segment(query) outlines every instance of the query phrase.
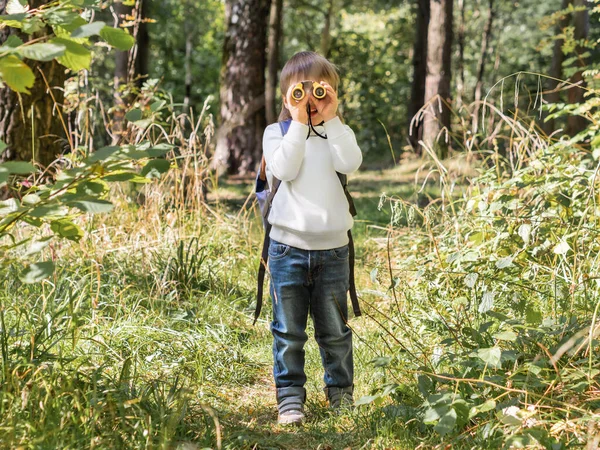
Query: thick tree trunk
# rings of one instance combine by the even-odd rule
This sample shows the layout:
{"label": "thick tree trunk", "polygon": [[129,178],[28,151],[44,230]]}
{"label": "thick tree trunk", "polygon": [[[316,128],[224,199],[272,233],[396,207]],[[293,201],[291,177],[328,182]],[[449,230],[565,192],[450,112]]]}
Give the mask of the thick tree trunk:
{"label": "thick tree trunk", "polygon": [[[589,16],[588,9],[584,9],[586,10],[575,13],[573,18],[575,30],[574,35],[574,40],[586,40],[589,34]],[[573,75],[569,81],[574,84],[578,84],[578,87],[573,87],[568,90],[568,102],[571,104],[576,103],[580,103],[584,101],[584,90],[582,89],[585,85],[582,75],[582,69]],[[570,115],[567,120],[567,134],[573,136],[584,130],[588,123],[586,119],[578,115]],[[575,7],[587,6],[587,0],[572,0]],[[583,69],[587,63],[585,59],[580,56],[576,64]],[[577,46],[575,54],[580,55],[586,51],[585,47]]]}
{"label": "thick tree trunk", "polygon": [[268,47],[268,65],[266,91],[266,115],[267,123],[273,123],[277,121],[278,115],[278,106],[280,102],[278,92],[278,75],[280,63],[280,51],[283,37],[282,30],[283,0],[274,0],[271,6],[269,26]]}
{"label": "thick tree trunk", "polygon": [[481,50],[478,65],[477,80],[473,96],[475,103],[473,115],[473,128],[476,132],[478,128],[479,115],[482,92],[486,58],[492,31],[494,15],[494,0],[489,0],[488,5],[488,18],[482,35]]}
{"label": "thick tree trunk", "polygon": [[439,155],[445,158],[447,144],[436,142],[443,126],[450,132],[450,109],[444,102],[450,103],[451,61],[451,52],[453,33],[453,0],[430,0],[430,18],[428,30],[427,61],[427,74],[425,86],[425,104],[429,104],[423,122],[423,142],[430,147],[438,147]]}
{"label": "thick tree trunk", "polygon": [[[35,84],[30,90],[30,94],[23,94],[19,96],[6,86],[0,89],[0,138],[7,146],[0,156],[0,162],[11,160],[36,161],[46,166],[56,159],[64,150],[70,149],[59,115],[62,115],[62,106],[64,98],[62,89],[66,79],[65,68],[54,60],[45,62],[25,60],[35,75]],[[16,35],[25,42],[42,37],[48,33],[48,28],[44,29],[31,35],[24,34],[13,28],[3,27],[0,31],[0,45],[4,43],[10,35]],[[29,0],[29,4],[31,8],[36,8],[50,1],[33,1]],[[0,15],[6,14],[7,0],[0,0]],[[52,91],[56,104],[49,92],[40,71],[43,73]]]}
{"label": "thick tree trunk", "polygon": [[324,25],[321,35],[320,48],[320,54],[327,58],[328,56],[331,44],[331,31],[334,25],[335,13],[336,9],[335,0],[329,0],[328,6],[325,14],[325,18]]}
{"label": "thick tree trunk", "polygon": [[[412,119],[424,105],[425,91],[425,83],[427,72],[427,34],[430,15],[429,6],[430,8],[429,0],[417,0],[416,19],[415,27],[416,31],[413,52],[413,75],[411,97],[408,114],[409,126]],[[412,146],[416,148],[421,137],[422,129],[420,122],[412,130],[409,139]]]}
{"label": "thick tree trunk", "polygon": [[266,123],[265,108],[266,31],[270,0],[228,0],[226,4],[226,16],[227,30],[225,36],[222,64],[220,96],[221,104],[221,124],[218,131],[213,167],[220,173],[226,171],[230,174],[247,174],[254,171],[262,153],[262,137]]}
{"label": "thick tree trunk", "polygon": [[[562,50],[562,46],[564,43],[564,39],[555,39],[553,49],[553,54],[549,76],[555,79],[549,79],[548,86],[549,92],[546,96],[546,101],[551,104],[558,103],[560,100],[560,93],[557,89],[560,81],[563,75],[562,66],[564,59],[564,54]],[[568,26],[570,19],[570,14],[565,14],[560,20],[556,28],[555,33],[557,36],[562,34],[564,28]],[[554,119],[549,119],[543,126],[545,133],[549,135],[555,131],[555,123]],[[562,0],[561,10],[565,10],[574,0]]]}

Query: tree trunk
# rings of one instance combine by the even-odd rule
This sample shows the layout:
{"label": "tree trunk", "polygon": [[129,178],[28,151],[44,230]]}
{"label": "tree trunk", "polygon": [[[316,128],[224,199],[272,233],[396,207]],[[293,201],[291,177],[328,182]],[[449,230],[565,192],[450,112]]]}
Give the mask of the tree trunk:
{"label": "tree trunk", "polygon": [[[417,0],[416,21],[415,25],[416,31],[413,52],[413,75],[411,97],[408,114],[409,126],[409,131],[412,119],[424,105],[425,91],[425,81],[427,73],[427,34],[430,15],[429,6],[430,8],[429,0]],[[411,145],[416,148],[421,137],[422,131],[421,123],[417,123],[413,128],[409,138]]]}
{"label": "tree trunk", "polygon": [[458,61],[458,72],[457,91],[456,104],[458,109],[462,106],[465,84],[464,60],[465,40],[466,29],[465,18],[465,0],[458,0],[458,5],[460,16],[460,23],[457,37],[459,50]]}
{"label": "tree trunk", "polygon": [[268,124],[276,122],[278,117],[278,107],[279,102],[278,87],[278,75],[280,63],[280,56],[281,42],[283,37],[282,26],[283,0],[274,0],[271,6],[269,27],[268,48],[268,66],[266,90],[266,118]]}
{"label": "tree trunk", "polygon": [[335,12],[335,0],[329,0],[328,8],[325,14],[325,20],[323,29],[321,34],[320,51],[321,55],[327,58],[328,56],[331,44],[331,31],[333,27],[333,24]]}
{"label": "tree trunk", "polygon": [[225,12],[227,27],[225,35],[222,62],[220,95],[221,105],[221,124],[217,133],[215,154],[212,166],[219,173],[226,171],[230,174],[247,174],[255,170],[256,163],[260,160],[262,152],[262,136],[266,125],[265,108],[266,31],[270,0],[227,0]]}
{"label": "tree trunk", "polygon": [[494,0],[489,0],[488,7],[489,8],[487,21],[482,35],[482,39],[480,55],[478,66],[477,79],[473,97],[474,97],[475,105],[473,115],[473,128],[475,133],[478,129],[478,125],[480,106],[485,68],[486,56],[491,36],[494,16]]}
{"label": "tree trunk", "polygon": [[183,105],[183,109],[186,114],[189,113],[189,107],[191,103],[192,79],[192,61],[193,39],[194,34],[192,30],[194,27],[189,18],[186,18],[184,27],[186,39],[185,40],[185,57],[184,61],[185,73],[185,95]]}
{"label": "tree trunk", "polygon": [[[115,50],[115,60],[114,85],[113,96],[115,105],[113,110],[112,125],[111,129],[112,133],[112,144],[114,145],[118,143],[124,131],[123,124],[126,107],[126,102],[120,90],[121,85],[127,85],[129,78],[129,59],[130,51]],[[118,28],[125,20],[126,16],[131,16],[133,12],[133,7],[124,5],[122,2],[114,3],[114,8],[117,19],[113,27]]]}
{"label": "tree trunk", "polygon": [[[65,68],[54,60],[45,62],[25,60],[26,64],[31,68],[35,75],[35,82],[29,94],[18,95],[6,86],[0,89],[0,138],[7,146],[0,156],[0,162],[11,160],[36,161],[47,167],[58,156],[70,147],[65,135],[61,120],[58,116],[62,114],[62,106],[64,97],[62,88],[66,79]],[[48,35],[49,29],[45,28],[31,35],[26,35],[13,28],[5,27],[0,29],[0,45],[4,43],[10,35],[16,35],[25,42]],[[30,8],[36,8],[50,2],[45,0],[29,0]],[[7,0],[0,0],[0,14],[6,14]],[[49,93],[40,71],[43,73],[52,91],[56,104]]]}
{"label": "tree trunk", "polygon": [[[586,40],[589,34],[589,15],[587,7],[587,0],[573,0],[573,5],[576,7],[586,6],[586,10],[575,13],[573,18],[575,27],[574,36],[574,40]],[[580,70],[573,75],[569,81],[579,85],[576,87],[571,87],[568,91],[568,102],[571,104],[584,102],[584,91],[581,87],[585,87],[585,82],[582,75],[582,70]],[[567,127],[566,131],[571,137],[586,129],[588,122],[585,118],[578,115],[570,115],[567,120]],[[583,69],[587,63],[585,59],[580,56],[576,64]],[[577,46],[575,54],[580,55],[586,51],[585,47]]]}
{"label": "tree trunk", "polygon": [[437,147],[440,157],[445,157],[447,153],[447,144],[436,142],[443,127],[450,133],[450,109],[445,103],[450,104],[451,60],[451,52],[453,33],[453,0],[430,0],[430,19],[428,28],[427,63],[427,73],[425,87],[425,102],[428,106],[423,123],[423,140],[426,145],[432,147]]}
{"label": "tree trunk", "polygon": [[[559,85],[559,80],[561,80],[563,75],[562,66],[564,59],[564,54],[562,50],[562,46],[564,43],[564,39],[555,39],[553,49],[553,54],[549,77],[555,78],[549,80],[548,85],[549,92],[546,96],[546,101],[550,104],[558,103],[560,100],[560,93],[557,89]],[[570,18],[570,14],[565,14],[560,20],[556,28],[555,33],[557,36],[561,34],[565,28],[569,25]],[[555,119],[551,119],[545,122],[543,127],[546,134],[549,135],[555,131]],[[562,0],[561,10],[565,10],[574,0]]]}
{"label": "tree trunk", "polygon": [[147,77],[148,73],[149,46],[150,40],[146,20],[148,16],[148,8],[149,0],[140,0],[137,9],[138,13],[137,18],[138,21],[136,37],[137,53],[135,63],[135,75],[140,77],[136,79],[138,87],[142,86]]}

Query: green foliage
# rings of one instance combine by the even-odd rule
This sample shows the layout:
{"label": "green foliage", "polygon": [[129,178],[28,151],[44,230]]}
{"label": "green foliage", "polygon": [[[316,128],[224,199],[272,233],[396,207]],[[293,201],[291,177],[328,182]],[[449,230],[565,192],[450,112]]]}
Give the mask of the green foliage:
{"label": "green foliage", "polygon": [[[590,126],[577,136],[545,140],[529,128],[526,139],[536,143],[534,151],[512,146],[508,156],[499,155],[497,148],[464,193],[455,191],[445,168],[439,168],[441,186],[447,203],[435,203],[417,210],[423,221],[411,223],[424,231],[395,239],[398,270],[408,275],[403,283],[389,282],[395,298],[397,288],[403,292],[405,304],[392,309],[391,325],[401,331],[396,340],[406,353],[389,359],[388,370],[399,375],[411,364],[418,375],[418,390],[422,396],[421,419],[447,442],[460,443],[467,433],[487,448],[507,448],[520,445],[535,445],[550,449],[582,445],[592,434],[600,405],[596,393],[600,387],[600,349],[597,337],[600,303],[598,273],[600,210],[598,203],[600,153],[593,144],[600,136],[600,114],[593,94],[580,107],[590,120]],[[401,209],[417,207],[397,198],[392,200]]]}
{"label": "green foliage", "polygon": [[[0,49],[0,81],[16,92],[28,93],[35,80],[35,76],[29,66],[20,59],[24,58],[40,61],[49,61],[54,59],[67,68],[75,72],[90,68],[92,57],[90,37],[98,35],[110,46],[122,50],[128,50],[136,43],[126,30],[111,28],[101,21],[88,23],[83,17],[89,17],[91,12],[101,10],[101,0],[78,1],[62,0],[33,9],[28,9],[26,1],[22,2],[12,0],[7,6],[8,15],[0,16],[0,25],[16,28],[28,35],[45,30],[42,36],[31,43],[22,41],[16,36],[11,36]],[[44,39],[48,42],[38,42]]]}
{"label": "green foliage", "polygon": [[[132,182],[147,183],[151,177],[159,177],[169,169],[169,161],[162,159],[152,159],[166,154],[171,146],[164,144],[153,146],[147,140],[135,146],[131,145],[108,147],[99,150],[86,158],[71,157],[70,167],[60,172],[54,184],[39,184],[24,180],[19,181],[22,190],[20,198],[13,198],[0,202],[0,231],[2,262],[2,267],[7,267],[17,258],[21,258],[19,252],[27,243],[36,242],[35,234],[41,235],[44,242],[49,236],[44,233],[47,224],[56,237],[77,241],[85,234],[73,220],[81,213],[106,213],[113,209],[113,204],[108,198],[109,182],[128,180]],[[31,163],[13,161],[0,164],[0,186],[8,185],[11,177],[35,172]],[[24,278],[27,282],[38,281],[52,274],[52,266],[42,263],[37,265],[31,265]],[[19,223],[31,225],[39,230],[30,237],[19,242],[12,232]],[[24,256],[29,259],[45,247],[40,247],[35,251],[28,251]],[[140,175],[137,168],[143,164]],[[6,243],[9,237],[11,243]]]}

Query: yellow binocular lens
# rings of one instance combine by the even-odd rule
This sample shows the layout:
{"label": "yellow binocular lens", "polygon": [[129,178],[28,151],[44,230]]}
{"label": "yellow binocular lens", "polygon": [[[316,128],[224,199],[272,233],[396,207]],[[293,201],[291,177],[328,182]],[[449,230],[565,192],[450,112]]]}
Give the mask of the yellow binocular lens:
{"label": "yellow binocular lens", "polygon": [[295,85],[292,91],[292,97],[297,101],[302,100],[306,94],[305,91],[305,85],[307,89],[312,88],[312,93],[314,97],[318,99],[322,99],[326,96],[327,92],[324,86],[316,82],[312,81],[302,81]]}

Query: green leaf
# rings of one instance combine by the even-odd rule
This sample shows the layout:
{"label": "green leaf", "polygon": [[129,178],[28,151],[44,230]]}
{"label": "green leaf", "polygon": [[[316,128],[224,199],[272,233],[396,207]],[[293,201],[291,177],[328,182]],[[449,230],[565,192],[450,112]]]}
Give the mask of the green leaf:
{"label": "green leaf", "polygon": [[20,49],[20,53],[25,57],[33,60],[42,61],[48,61],[52,60],[61,56],[65,53],[66,48],[63,44],[49,43],[40,43],[24,46]]}
{"label": "green leaf", "polygon": [[81,26],[76,29],[71,33],[71,37],[76,38],[83,38],[95,35],[99,35],[101,31],[106,25],[103,21],[97,21],[99,22],[94,22]]}
{"label": "green leaf", "polygon": [[22,204],[33,205],[40,202],[41,198],[36,194],[31,193],[33,194],[28,194],[22,197]]}
{"label": "green leaf", "polygon": [[442,436],[449,433],[454,429],[456,424],[457,414],[455,410],[451,408],[442,416],[437,424],[433,429],[437,432]]}
{"label": "green leaf", "polygon": [[376,396],[363,396],[356,400],[355,403],[356,406],[369,404],[372,403],[378,399],[380,397],[375,395]]}
{"label": "green leaf", "polygon": [[470,409],[468,417],[470,419],[480,413],[487,412],[494,409],[496,407],[496,403],[495,400],[491,399],[484,403],[479,405],[474,406]]}
{"label": "green leaf", "polygon": [[49,277],[54,271],[54,263],[51,261],[42,262],[36,263],[30,265],[21,273],[19,277],[23,283],[30,284],[39,282]]}
{"label": "green leaf", "polygon": [[108,182],[115,182],[128,181],[140,176],[137,173],[123,170],[119,170],[121,171],[116,171],[107,175],[103,176],[102,179]]}
{"label": "green leaf", "polygon": [[8,179],[10,174],[8,170],[2,167],[0,167],[0,187],[6,183]]}
{"label": "green leaf", "polygon": [[136,108],[129,111],[124,115],[127,120],[132,122],[140,120],[142,117],[143,112],[139,109]]}
{"label": "green leaf", "polygon": [[6,169],[9,173],[14,174],[18,174],[23,175],[28,174],[35,171],[35,167],[30,163],[22,161],[7,161],[7,162],[0,164],[0,168]]}
{"label": "green leaf", "polygon": [[15,48],[20,46],[24,44],[24,43],[18,36],[14,35],[10,35],[4,43],[2,47],[0,48]]}
{"label": "green leaf", "polygon": [[108,147],[103,147],[97,150],[90,155],[87,159],[90,162],[94,162],[106,160],[120,150],[122,148],[118,146],[106,146]]}
{"label": "green leaf", "polygon": [[27,18],[27,13],[18,13],[20,14],[0,15],[0,24],[6,25],[6,26],[15,28],[20,29],[24,26],[24,22]]}
{"label": "green leaf", "polygon": [[29,94],[29,89],[35,84],[35,76],[30,68],[18,58],[13,55],[9,55],[0,59],[0,79],[8,85],[8,87],[15,91]]}
{"label": "green leaf", "polygon": [[510,331],[506,331],[498,333],[494,335],[494,338],[498,340],[513,341],[517,340],[517,334],[512,331],[508,330]]}
{"label": "green leaf", "polygon": [[108,185],[104,181],[98,180],[88,180],[78,185],[76,189],[76,193],[88,196],[95,196],[100,195],[108,190]]}
{"label": "green leaf", "polygon": [[43,21],[37,16],[33,16],[23,23],[22,31],[27,34],[30,35],[39,31],[43,29],[45,25]]}
{"label": "green leaf", "polygon": [[64,66],[74,71],[78,71],[83,69],[87,69],[90,67],[91,59],[91,52],[83,45],[67,38],[58,37],[51,39],[51,43],[63,45],[66,47],[65,53],[61,57],[57,58],[57,61]]}
{"label": "green leaf", "polygon": [[501,349],[497,347],[492,347],[490,348],[479,349],[477,352],[477,356],[485,362],[489,366],[495,368],[500,368],[501,353]]}
{"label": "green leaf", "polygon": [[144,167],[140,173],[147,178],[160,178],[160,175],[168,171],[170,167],[170,161],[163,159],[155,159],[148,162]]}
{"label": "green leaf", "polygon": [[63,206],[59,205],[43,205],[35,208],[28,213],[32,217],[38,218],[51,217],[58,217],[66,215],[68,213],[68,209]]}
{"label": "green leaf", "polygon": [[135,38],[123,29],[106,26],[99,33],[102,38],[110,45],[122,51],[126,51],[133,47],[135,43]]}
{"label": "green leaf", "polygon": [[8,198],[10,199],[0,201],[0,216],[5,216],[18,210],[20,205],[18,201],[14,198]]}
{"label": "green leaf", "polygon": [[49,245],[51,237],[52,236],[44,238],[43,238],[38,241],[33,241],[28,248],[24,255],[26,256],[30,256],[39,252]]}
{"label": "green leaf", "polygon": [[75,207],[79,209],[84,212],[91,213],[103,213],[111,211],[115,207],[110,201],[98,199],[90,198],[89,199],[73,201],[69,202],[68,205]]}
{"label": "green leaf", "polygon": [[84,234],[80,227],[71,221],[67,219],[60,219],[52,222],[50,226],[52,231],[56,234],[67,239],[77,242],[82,238]]}
{"label": "green leaf", "polygon": [[496,261],[496,267],[499,269],[503,269],[509,267],[513,265],[513,258],[509,256],[500,259]]}

